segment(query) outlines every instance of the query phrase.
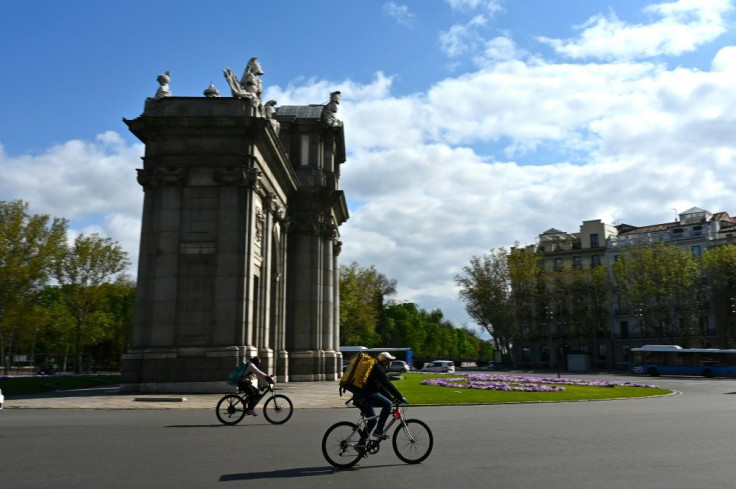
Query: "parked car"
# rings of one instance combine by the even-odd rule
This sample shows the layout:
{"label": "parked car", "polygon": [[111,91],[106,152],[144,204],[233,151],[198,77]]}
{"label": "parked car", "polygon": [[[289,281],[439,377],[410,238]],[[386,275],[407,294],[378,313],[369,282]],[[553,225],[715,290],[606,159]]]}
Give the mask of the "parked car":
{"label": "parked car", "polygon": [[405,362],[400,360],[396,360],[391,362],[389,368],[388,367],[389,372],[399,372],[403,373],[411,371],[410,370],[410,366]]}
{"label": "parked car", "polygon": [[421,370],[423,372],[443,372],[454,373],[455,369],[454,362],[450,361],[442,360],[434,361],[427,364],[425,364]]}

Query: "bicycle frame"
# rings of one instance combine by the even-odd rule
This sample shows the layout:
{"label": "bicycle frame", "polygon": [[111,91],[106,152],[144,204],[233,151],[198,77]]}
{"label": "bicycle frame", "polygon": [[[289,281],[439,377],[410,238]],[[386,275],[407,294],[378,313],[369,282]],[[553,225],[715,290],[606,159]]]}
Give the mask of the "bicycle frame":
{"label": "bicycle frame", "polygon": [[[409,430],[406,429],[405,416],[406,407],[402,407],[397,403],[393,404],[391,414],[387,423],[384,429],[384,433],[388,433],[397,421],[400,422],[407,436],[408,437],[413,440],[413,437]],[[348,439],[349,441],[353,441],[353,437],[358,433],[365,430],[369,422],[373,420],[377,420],[380,416],[380,413],[373,416],[366,417],[361,409],[360,418],[355,429]],[[368,451],[375,448],[383,439],[375,438],[368,440]],[[367,437],[371,435],[371,433],[367,433]]]}
{"label": "bicycle frame", "polygon": [[[392,407],[392,411],[388,422],[384,428],[384,432],[387,433],[397,420],[403,422],[403,413],[405,409],[400,408],[399,405],[395,405]],[[362,429],[367,426],[369,422],[373,420],[377,420],[380,416],[380,414],[374,415],[375,416],[366,417],[361,413],[361,419],[358,423],[358,429]]]}
{"label": "bicycle frame", "polygon": [[[266,399],[263,403],[263,413],[267,421],[272,424],[283,424],[290,418],[293,410],[293,405],[290,399],[286,395],[274,393],[276,389],[273,384],[268,383],[258,389],[257,393],[252,396],[250,396],[238,386],[236,393],[227,394],[219,400],[215,409],[216,415],[221,422],[226,425],[238,424],[247,414],[252,414],[246,411],[247,407],[254,409],[265,397]],[[249,401],[253,403],[249,406]]]}
{"label": "bicycle frame", "polygon": [[422,420],[406,418],[407,407],[403,407],[396,402],[392,406],[392,415],[383,432],[388,433],[393,427],[393,435],[387,438],[372,436],[367,431],[368,424],[373,422],[381,415],[365,416],[362,410],[358,422],[342,421],[336,423],[327,429],[322,439],[322,452],[329,464],[339,468],[348,468],[358,463],[362,458],[378,453],[383,439],[391,439],[391,444],[397,457],[406,463],[413,464],[420,463],[428,457],[432,450],[433,442],[433,436],[429,427]]}
{"label": "bicycle frame", "polygon": [[[253,405],[254,407],[257,406],[260,401],[270,392],[272,398],[275,394],[274,389],[274,384],[268,383],[262,387],[258,388],[258,393],[256,397],[255,403]],[[245,400],[249,397],[246,392],[238,388],[236,393]]]}

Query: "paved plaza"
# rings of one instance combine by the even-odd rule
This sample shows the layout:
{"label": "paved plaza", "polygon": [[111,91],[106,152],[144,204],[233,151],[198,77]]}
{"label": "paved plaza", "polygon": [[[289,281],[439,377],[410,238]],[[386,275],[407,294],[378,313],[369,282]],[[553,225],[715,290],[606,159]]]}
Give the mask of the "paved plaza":
{"label": "paved plaza", "polygon": [[[222,394],[136,394],[132,393],[120,394],[117,387],[97,388],[19,396],[5,395],[5,409],[47,409],[51,408],[64,409],[214,409]],[[339,397],[337,380],[328,382],[295,382],[275,385],[277,392],[288,396],[294,404],[295,408],[343,408],[349,396]]]}

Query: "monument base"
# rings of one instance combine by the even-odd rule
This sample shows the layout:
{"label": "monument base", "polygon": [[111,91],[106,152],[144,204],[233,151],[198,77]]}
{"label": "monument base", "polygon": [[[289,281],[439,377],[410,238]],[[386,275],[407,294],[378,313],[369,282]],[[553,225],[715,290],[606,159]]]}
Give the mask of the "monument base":
{"label": "monument base", "polygon": [[233,391],[234,387],[226,383],[228,374],[237,364],[243,353],[239,347],[231,346],[229,347],[150,348],[139,350],[134,350],[122,356],[121,392],[143,392],[216,393]]}

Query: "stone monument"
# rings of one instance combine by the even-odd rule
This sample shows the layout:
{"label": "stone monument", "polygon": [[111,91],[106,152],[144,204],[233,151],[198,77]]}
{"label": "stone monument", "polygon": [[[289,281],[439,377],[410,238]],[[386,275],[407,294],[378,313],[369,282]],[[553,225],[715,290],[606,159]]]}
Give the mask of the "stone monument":
{"label": "stone monument", "polygon": [[261,102],[263,70],[256,57],[251,59],[240,81],[227,68],[224,72],[233,97],[219,97],[212,83],[201,98],[173,96],[168,86],[170,74],[160,75],[157,95],[146,100],[142,115],[124,123],[146,145],[142,168],[137,171],[144,198],[133,340],[131,349],[122,356],[122,392],[221,392],[233,389],[224,382],[230,370],[243,359],[259,354],[263,370],[276,375],[278,382],[332,380],[340,377],[338,259],[340,249],[339,226],[349,218],[344,194],[339,188],[340,165],[345,162],[344,131],[332,108],[329,123],[323,114],[326,105],[277,107],[277,101]]}

